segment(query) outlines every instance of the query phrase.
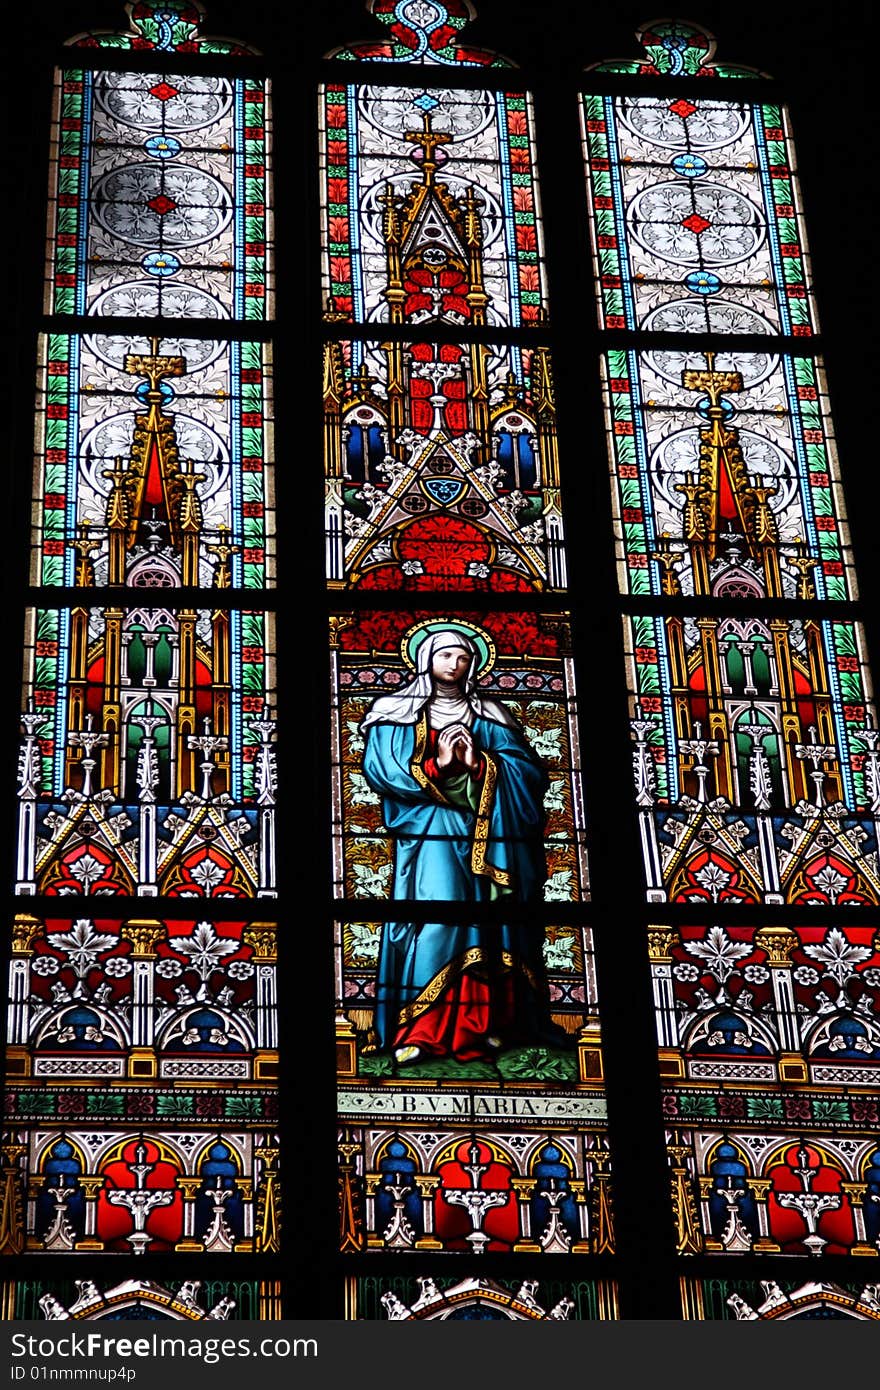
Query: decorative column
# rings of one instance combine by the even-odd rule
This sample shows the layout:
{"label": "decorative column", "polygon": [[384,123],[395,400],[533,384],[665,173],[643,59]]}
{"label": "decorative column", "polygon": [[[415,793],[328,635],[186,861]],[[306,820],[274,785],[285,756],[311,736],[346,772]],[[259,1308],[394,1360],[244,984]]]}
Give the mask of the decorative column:
{"label": "decorative column", "polygon": [[156,944],[167,936],[167,930],[162,922],[152,919],[127,921],[121,928],[121,936],[132,943],[131,961],[132,965],[132,1044],[128,1062],[128,1078],[134,1081],[152,1081],[157,1075],[157,1060],[154,1045],[154,972],[157,955]]}
{"label": "decorative column", "polygon": [[[763,740],[772,730],[769,725],[757,723],[757,717],[755,723],[739,723],[738,730],[748,735],[753,743],[749,761],[749,782],[755,809],[762,869],[765,903],[782,904],[784,900],[782,895],[771,811],[772,784],[769,765]],[[754,647],[754,643],[742,643],[740,649],[747,645]]]}
{"label": "decorative column", "polygon": [[571,1245],[571,1254],[591,1254],[590,1229],[590,1213],[589,1206],[591,1193],[588,1191],[586,1182],[582,1179],[570,1179],[570,1185],[571,1193],[576,1202],[579,1236]]}
{"label": "decorative column", "polygon": [[104,1185],[104,1177],[100,1174],[79,1175],[79,1185],[84,1197],[84,1233],[82,1238],[76,1242],[74,1247],[77,1252],[98,1252],[104,1249],[104,1242],[97,1237],[97,1203],[99,1194]]}
{"label": "decorative column", "polygon": [[174,1245],[175,1252],[188,1253],[199,1253],[204,1251],[204,1244],[195,1237],[195,1202],[202,1185],[201,1176],[179,1175],[176,1180],[177,1186],[182,1195],[183,1217],[183,1227],[181,1239]]}
{"label": "decorative column", "polygon": [[697,1213],[695,1208],[693,1191],[687,1164],[687,1159],[691,1151],[689,1144],[679,1142],[674,1134],[667,1145],[671,1169],[671,1189],[673,1212],[676,1229],[676,1253],[680,1255],[701,1253],[703,1246]]}
{"label": "decorative column", "polygon": [[280,1249],[280,1230],[281,1208],[280,1178],[275,1166],[279,1155],[278,1147],[267,1143],[255,1149],[253,1154],[262,1162],[262,1173],[257,1192],[257,1248],[261,1253],[278,1254]]}
{"label": "decorative column", "polygon": [[254,1063],[254,1080],[276,1079],[277,1075],[278,1056],[277,1007],[277,932],[274,924],[255,922],[243,930],[243,942],[252,949],[252,961],[255,971],[256,1014],[255,1018],[256,1052]]}
{"label": "decorative column", "polygon": [[367,1233],[366,1244],[367,1249],[384,1249],[384,1241],[381,1234],[376,1231],[376,1197],[383,1180],[383,1174],[377,1171],[366,1173],[364,1179],[366,1206],[366,1229]]}
{"label": "decorative column", "polygon": [[119,746],[121,719],[121,678],[123,609],[112,605],[104,610],[105,629],[104,636],[104,683],[101,716],[102,731],[106,736],[106,741],[102,746],[102,758],[100,778],[101,789],[108,789],[117,797],[120,792],[120,767]]}
{"label": "decorative column", "polygon": [[877,1247],[868,1242],[865,1223],[864,1203],[868,1186],[866,1182],[841,1181],[841,1190],[847,1199],[852,1213],[855,1232],[855,1240],[849,1251],[850,1256],[877,1256]]}
{"label": "decorative column", "polygon": [[196,732],[195,684],[196,654],[195,642],[197,614],[194,609],[186,608],[178,612],[179,640],[177,732],[176,754],[177,762],[177,795],[194,791],[196,783],[196,767],[195,752],[189,740]]}
{"label": "decorative column", "polygon": [[34,955],[33,944],[37,938],[45,936],[45,928],[40,919],[29,914],[17,913],[13,921],[11,958],[9,970],[9,1007],[7,1017],[7,1074],[12,1080],[30,1075],[30,1053],[27,1047],[29,1030],[30,963]]}
{"label": "decorative column", "polygon": [[[712,1234],[711,1216],[709,1201],[715,1190],[714,1183],[714,1177],[710,1174],[701,1174],[698,1179],[699,1196],[703,1230],[705,1234],[703,1240],[703,1249],[709,1253],[723,1252],[723,1242]],[[699,1245],[695,1248],[699,1251]]]}
{"label": "decorative column", "polygon": [[[27,1146],[13,1137],[6,1136],[0,1144],[0,1179],[2,1183],[0,1194],[0,1255],[20,1255],[25,1247],[25,1229],[22,1206],[22,1172],[21,1161],[27,1153]],[[28,1228],[32,1229],[31,1221]]]}
{"label": "decorative column", "polygon": [[157,752],[153,732],[156,727],[165,722],[160,716],[134,716],[130,722],[144,729],[144,737],[138,753],[136,776],[139,802],[139,848],[137,893],[143,896],[153,897],[158,895],[157,871],[157,845],[156,788],[159,780]]}
{"label": "decorative column", "polygon": [[33,710],[33,696],[28,698],[28,709],[21,717],[25,732],[25,738],[19,755],[18,774],[18,788],[19,808],[16,871],[16,892],[20,895],[34,895],[37,890],[35,875],[36,853],[36,804],[41,785],[41,762],[38,733],[46,724],[45,716]]}
{"label": "decorative column", "polygon": [[514,1253],[541,1254],[541,1246],[533,1236],[531,1225],[531,1201],[536,1184],[533,1176],[512,1176],[511,1183],[518,1202],[519,1214],[520,1234],[513,1247]]}
{"label": "decorative column", "polygon": [[754,1200],[759,1231],[759,1236],[753,1241],[752,1250],[756,1253],[779,1253],[781,1246],[771,1238],[769,1224],[768,1196],[772,1186],[772,1179],[748,1177],[744,1180]]}
{"label": "decorative column", "polygon": [[277,786],[277,767],[275,749],[272,742],[276,730],[275,721],[268,717],[268,709],[265,718],[259,720],[253,719],[248,722],[261,740],[255,762],[255,785],[259,819],[258,860],[258,897],[276,897],[275,811]]}
{"label": "decorative column", "polygon": [[235,1253],[248,1254],[253,1253],[255,1248],[254,1235],[255,1224],[254,1217],[254,1189],[253,1178],[246,1176],[239,1176],[235,1181],[242,1200],[244,1237],[236,1242]]}
{"label": "decorative column", "polygon": [[422,1204],[423,1228],[424,1234],[416,1239],[415,1248],[419,1250],[438,1251],[443,1249],[442,1243],[434,1233],[434,1205],[435,1195],[440,1183],[439,1176],[415,1174],[413,1179]]}
{"label": "decorative column", "polygon": [[613,1213],[609,1194],[611,1154],[597,1135],[591,1146],[584,1151],[591,1176],[590,1194],[592,1202],[591,1222],[592,1236],[590,1254],[614,1253],[614,1236]]}
{"label": "decorative column", "polygon": [[684,1059],[681,1053],[674,994],[672,971],[673,962],[672,947],[680,941],[679,934],[673,928],[665,926],[649,926],[648,931],[648,945],[659,1045],[660,1077],[682,1079],[685,1073]]}
{"label": "decorative column", "polygon": [[755,934],[754,942],[758,949],[765,951],[770,972],[780,1049],[778,1064],[780,1080],[784,1082],[804,1082],[808,1080],[808,1067],[802,1052],[791,971],[791,957],[799,942],[796,933],[790,928],[782,926],[761,927]]}
{"label": "decorative column", "polygon": [[[339,1171],[340,1253],[359,1252],[363,1247],[363,1224],[357,1198],[356,1163],[360,1148],[358,1141],[352,1138],[349,1131],[345,1131],[338,1145],[340,1162]],[[373,1200],[371,1196],[369,1204],[371,1218],[373,1210]]]}
{"label": "decorative column", "polygon": [[221,775],[221,791],[231,791],[231,756],[229,750],[229,741],[231,737],[231,694],[230,655],[231,651],[230,616],[228,612],[219,608],[212,611],[212,703],[213,729],[216,734],[226,739],[226,744],[217,749],[217,768]]}
{"label": "decorative column", "polygon": [[634,778],[646,879],[647,897],[650,902],[665,901],[666,894],[663,884],[663,873],[654,810],[656,786],[656,776],[650,740],[657,726],[642,715],[641,703],[637,701],[636,716],[630,722],[635,745],[632,753]]}

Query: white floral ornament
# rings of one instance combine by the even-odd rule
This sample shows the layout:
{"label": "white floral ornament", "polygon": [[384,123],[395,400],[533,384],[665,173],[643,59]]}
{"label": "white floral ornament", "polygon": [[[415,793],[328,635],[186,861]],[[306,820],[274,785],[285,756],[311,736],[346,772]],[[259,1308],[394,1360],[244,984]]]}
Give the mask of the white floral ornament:
{"label": "white floral ornament", "polygon": [[115,957],[107,961],[104,967],[104,973],[111,978],[120,978],[130,973],[132,969],[132,963],[128,957]]}
{"label": "white floral ornament", "polygon": [[226,972],[229,977],[235,980],[245,980],[251,977],[254,973],[254,966],[248,961],[233,961],[226,967]]}
{"label": "white floral ornament", "polygon": [[190,937],[174,937],[174,950],[189,957],[191,965],[205,982],[219,966],[222,959],[238,950],[238,944],[233,940],[219,937],[211,923],[203,922],[198,924]]}
{"label": "white floral ornament", "polygon": [[31,968],[33,972],[40,976],[48,976],[57,974],[60,967],[58,960],[54,957],[47,955],[39,955],[32,961]]}
{"label": "white floral ornament", "polygon": [[870,948],[856,945],[849,942],[844,933],[837,928],[829,928],[821,945],[805,947],[806,954],[824,965],[826,973],[840,986],[855,974],[855,965],[869,958],[872,953]]}

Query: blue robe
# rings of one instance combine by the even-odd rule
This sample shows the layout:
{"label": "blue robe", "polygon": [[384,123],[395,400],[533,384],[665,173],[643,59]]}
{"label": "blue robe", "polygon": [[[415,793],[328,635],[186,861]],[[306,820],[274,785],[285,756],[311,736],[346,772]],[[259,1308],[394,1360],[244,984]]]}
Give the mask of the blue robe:
{"label": "blue robe", "polygon": [[[479,779],[461,768],[433,781],[425,771],[429,741],[425,711],[416,724],[375,723],[367,729],[363,772],[370,786],[382,796],[384,821],[394,842],[394,877],[392,893],[394,900],[487,902],[503,898],[520,905],[541,901],[546,872],[543,842],[544,819],[543,796],[549,782],[544,768],[518,729],[478,716],[470,729],[483,763]],[[396,922],[384,925],[378,970],[375,1024],[380,1046],[388,1049],[401,1041],[400,1029],[437,1004],[469,971],[497,994],[502,978],[513,975],[519,1027],[528,1034],[554,1031],[547,1016],[540,925],[523,922],[502,925]]]}

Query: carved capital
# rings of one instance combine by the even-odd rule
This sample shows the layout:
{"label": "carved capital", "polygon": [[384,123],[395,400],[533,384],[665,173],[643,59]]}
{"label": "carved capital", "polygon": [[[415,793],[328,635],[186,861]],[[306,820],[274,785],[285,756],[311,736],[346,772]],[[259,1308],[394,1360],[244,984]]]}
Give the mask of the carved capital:
{"label": "carved capital", "polygon": [[14,918],[12,930],[12,956],[23,956],[30,955],[34,942],[38,937],[45,936],[45,926],[37,917],[23,913],[17,913]]}
{"label": "carved capital", "polygon": [[156,959],[155,945],[167,936],[167,930],[163,923],[155,919],[131,920],[121,927],[121,937],[131,942],[133,947],[132,958],[149,960]]}
{"label": "carved capital", "polygon": [[755,935],[755,945],[767,953],[770,968],[786,968],[790,963],[792,954],[799,944],[798,937],[794,931],[784,926],[768,926],[758,930]]}
{"label": "carved capital", "polygon": [[673,946],[679,943],[680,939],[678,932],[669,926],[653,926],[648,927],[648,945],[649,957],[652,964],[670,964],[673,958],[671,952]]}
{"label": "carved capital", "polygon": [[274,923],[266,923],[256,922],[245,928],[243,932],[243,942],[252,949],[254,963],[275,963],[277,959],[277,929]]}

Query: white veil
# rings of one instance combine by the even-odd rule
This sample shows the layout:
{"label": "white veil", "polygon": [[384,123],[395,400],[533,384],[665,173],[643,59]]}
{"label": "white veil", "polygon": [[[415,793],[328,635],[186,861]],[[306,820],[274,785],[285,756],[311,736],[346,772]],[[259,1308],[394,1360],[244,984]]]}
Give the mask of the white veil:
{"label": "white veil", "polygon": [[[470,724],[475,716],[488,719],[511,728],[519,728],[517,721],[502,705],[479,695],[476,683],[479,654],[477,645],[459,629],[446,629],[430,633],[419,646],[416,659],[416,674],[413,680],[396,694],[378,697],[360,725],[363,732],[376,723],[414,725],[426,705],[433,704],[429,713],[431,728],[440,729],[456,722]],[[461,696],[453,699],[435,696],[431,671],[434,653],[445,648],[461,649],[470,656],[470,663],[461,687]]]}

